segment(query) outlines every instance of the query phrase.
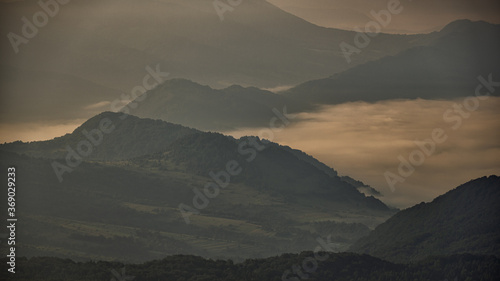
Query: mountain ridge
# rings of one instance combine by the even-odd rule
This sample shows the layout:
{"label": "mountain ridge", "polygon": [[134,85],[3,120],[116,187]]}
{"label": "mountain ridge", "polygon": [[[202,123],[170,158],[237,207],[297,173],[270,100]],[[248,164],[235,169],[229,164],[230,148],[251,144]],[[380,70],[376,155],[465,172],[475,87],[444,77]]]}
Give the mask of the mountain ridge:
{"label": "mountain ridge", "polygon": [[[353,186],[327,174],[306,161],[301,160],[289,151],[276,144],[266,143],[268,147],[257,152],[254,159],[250,161],[252,153],[239,154],[239,145],[247,152],[253,146],[245,146],[252,141],[263,147],[265,143],[260,139],[248,137],[237,140],[218,133],[192,132],[182,126],[179,131],[166,130],[176,137],[166,142],[164,132],[154,129],[176,126],[159,120],[143,119],[119,113],[106,112],[97,116],[75,131],[75,136],[69,135],[61,139],[68,141],[54,146],[49,143],[17,143],[0,145],[0,168],[15,166],[19,177],[16,184],[23,187],[17,194],[21,199],[19,217],[25,229],[18,245],[19,255],[30,257],[44,255],[112,260],[126,256],[135,261],[143,261],[171,254],[189,253],[209,257],[230,257],[234,258],[263,257],[290,251],[306,250],[314,244],[318,235],[333,234],[331,239],[338,249],[344,249],[394,212],[377,199],[364,196]],[[71,167],[71,171],[64,173],[61,181],[54,174],[54,162],[67,163],[58,156],[66,153],[64,144],[75,148],[75,142],[82,142],[78,131],[110,128],[109,123],[116,127],[98,147],[116,147],[114,161],[98,153],[94,159],[85,158]],[[190,216],[190,223],[186,224],[179,204],[196,205],[194,200],[204,192],[208,183],[214,182],[211,172],[216,174],[226,168],[229,161],[238,161],[242,170],[240,174],[228,179],[216,196],[211,196],[206,206]],[[149,147],[145,151],[154,153],[138,156],[132,151],[127,151],[129,159],[120,154],[126,142],[136,139],[135,150],[145,153],[141,145],[156,140],[162,140],[162,145]],[[103,127],[101,121],[107,119],[109,124]]]}
{"label": "mountain ridge", "polygon": [[130,109],[130,114],[145,118],[159,119],[170,122],[181,124],[204,131],[227,131],[242,127],[252,127],[268,125],[272,119],[276,117],[276,110],[284,114],[308,110],[314,108],[306,103],[301,103],[287,97],[253,87],[245,87],[238,85],[233,85],[219,90],[184,79],[173,79],[166,81],[147,93],[145,97],[139,97],[130,103],[138,106]]}
{"label": "mountain ridge", "polygon": [[[142,1],[116,0],[101,1],[89,0],[63,6],[57,20],[43,28],[44,35],[19,46],[19,53],[24,55],[16,56],[9,40],[1,40],[0,52],[8,54],[0,66],[0,73],[8,73],[14,69],[18,72],[17,77],[33,77],[28,80],[24,79],[6,80],[4,91],[15,98],[18,92],[31,93],[41,100],[67,100],[68,92],[79,92],[77,104],[74,99],[63,109],[48,103],[45,110],[32,110],[39,104],[18,102],[15,112],[4,106],[2,112],[9,113],[6,117],[16,121],[19,115],[28,120],[48,120],[47,112],[59,112],[67,120],[75,117],[88,118],[96,114],[84,108],[103,101],[111,101],[141,84],[147,72],[145,68],[159,66],[163,72],[171,73],[169,78],[185,78],[219,89],[235,84],[265,88],[294,85],[343,71],[355,65],[396,53],[420,43],[426,35],[405,36],[381,34],[360,54],[348,65],[338,47],[341,42],[354,40],[355,32],[318,27],[263,1],[244,1],[232,11],[225,12],[222,22],[210,1]],[[1,34],[22,34],[22,17],[33,14],[41,9],[36,2],[28,1],[0,2]],[[49,73],[56,73],[57,83],[49,83],[44,79],[32,76],[34,70],[44,76]]]}
{"label": "mountain ridge", "polygon": [[398,213],[379,226],[366,237],[362,238],[352,246],[350,250],[360,253],[364,253],[384,258],[388,260],[398,260],[408,262],[422,259],[430,255],[446,255],[464,253],[478,253],[500,256],[500,227],[500,210],[497,203],[500,198],[500,177],[493,175],[472,180],[436,198],[431,203],[421,203]]}
{"label": "mountain ridge", "polygon": [[[206,133],[180,125],[156,119],[142,118],[122,113],[104,112],[89,119],[69,134],[46,141],[38,141],[26,143],[18,141],[10,143],[0,144],[0,149],[30,156],[57,160],[62,164],[66,164],[65,158],[72,153],[79,153],[78,148],[80,143],[85,142],[93,144],[89,155],[81,155],[83,161],[120,161],[154,157],[170,150],[176,155],[191,143],[193,138],[201,138],[212,135],[217,139],[222,140],[224,144],[212,146],[209,151],[214,152],[228,144],[232,148],[223,150],[218,153],[212,153],[210,157],[205,156],[203,169],[200,169],[199,163],[192,163],[189,167],[192,172],[197,171],[198,174],[206,173],[211,169],[218,168],[223,169],[226,162],[230,160],[238,159],[245,164],[244,155],[239,153],[238,143],[243,142],[253,137],[242,138],[238,140],[218,133]],[[331,180],[327,178],[335,178],[336,183],[347,182],[337,177],[336,171],[301,151],[271,143],[271,148],[279,151],[283,150],[295,156],[297,160],[311,165],[320,172],[320,177],[325,182]],[[100,129],[100,123],[104,120],[109,120],[109,127],[116,127],[109,133],[101,132],[101,141],[96,145],[92,139],[97,139],[96,130]],[[196,153],[190,152],[191,158],[195,159],[200,155],[204,155],[208,152],[196,148]],[[231,156],[223,161],[213,162],[213,160],[231,151]],[[250,179],[260,177],[255,174],[246,178]],[[215,138],[208,137],[206,141],[211,143]],[[260,172],[265,174],[265,169]],[[322,173],[329,176],[324,177]]]}
{"label": "mountain ridge", "polygon": [[432,33],[427,43],[420,46],[412,47],[397,54],[356,66],[345,71],[326,78],[307,82],[299,85],[280,94],[313,103],[320,104],[335,104],[354,101],[362,101],[373,102],[391,99],[412,99],[421,98],[428,99],[453,98],[471,95],[479,82],[476,78],[480,75],[499,74],[497,66],[500,62],[500,57],[496,51],[500,46],[500,39],[488,40],[492,38],[500,38],[500,25],[491,24],[484,22],[458,21],[448,24],[441,32]]}

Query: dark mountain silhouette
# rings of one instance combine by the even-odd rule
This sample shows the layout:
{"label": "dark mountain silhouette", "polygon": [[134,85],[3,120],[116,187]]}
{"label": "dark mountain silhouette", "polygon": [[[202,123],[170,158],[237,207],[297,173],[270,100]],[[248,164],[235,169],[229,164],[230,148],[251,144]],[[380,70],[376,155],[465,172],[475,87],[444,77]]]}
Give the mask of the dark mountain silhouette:
{"label": "dark mountain silhouette", "polygon": [[[391,99],[434,99],[451,98],[474,95],[476,87],[479,83],[478,76],[483,76],[486,81],[491,73],[494,82],[500,74],[498,67],[500,63],[500,26],[483,22],[473,22],[466,20],[461,20],[449,24],[438,33],[424,45],[408,49],[396,55],[387,57],[358,66],[325,79],[310,81],[284,92],[284,95],[313,103],[332,104],[354,101],[363,101],[372,102]],[[487,94],[488,90],[483,90],[481,94]],[[497,90],[494,94],[499,95]]]}
{"label": "dark mountain silhouette", "polygon": [[[131,114],[145,118],[159,119],[207,131],[218,131],[231,130],[241,127],[269,126],[273,117],[277,118],[276,111],[281,114],[294,112],[313,108],[307,104],[300,103],[292,99],[253,87],[244,88],[236,85],[220,90],[213,89],[184,79],[175,79],[166,82],[147,93],[146,97],[140,97],[132,103],[138,105],[133,108],[129,105]],[[284,126],[283,121],[279,120],[275,126]]]}
{"label": "dark mountain silhouette", "polygon": [[99,140],[96,130],[100,130],[102,120],[109,120],[109,127],[114,128],[111,133],[101,132],[102,140],[98,145],[92,144],[92,153],[85,158],[88,160],[122,160],[153,153],[164,149],[175,140],[187,135],[199,132],[199,131],[182,126],[158,120],[146,119],[142,119],[131,115],[108,112],[105,112],[91,118],[71,133],[48,141],[40,141],[25,143],[21,141],[0,145],[0,149],[24,154],[36,157],[51,158],[65,158],[68,152],[67,146],[70,146],[72,150],[77,150],[78,144],[82,142],[93,142],[88,138]]}
{"label": "dark mountain silhouette", "polygon": [[[70,134],[47,141],[32,142],[26,143],[20,141],[0,145],[0,149],[36,157],[56,159],[63,159],[67,156],[69,151],[77,151],[79,142],[91,142],[91,139],[99,139],[95,132],[103,120],[109,120],[114,129],[111,133],[102,132],[102,141],[97,145],[92,145],[92,152],[88,156],[84,156],[85,160],[110,161],[116,161],[130,159],[142,156],[148,160],[165,157],[156,155],[150,155],[160,152],[168,156],[168,161],[174,161],[177,165],[182,164],[185,169],[191,172],[204,175],[210,170],[223,170],[227,162],[231,160],[238,160],[242,163],[246,163],[247,156],[239,154],[237,144],[250,138],[244,138],[237,140],[215,133],[203,133],[199,131],[159,120],[143,119],[127,114],[105,112],[90,119],[83,124]],[[323,191],[328,190],[328,186],[347,186],[344,192],[350,192],[356,200],[362,198],[361,194],[352,189],[352,182],[339,178],[336,171],[301,151],[272,143],[261,155],[267,159],[257,161],[259,165],[250,165],[244,177],[249,183],[253,182],[257,187],[268,186],[278,189],[281,185],[286,191],[294,187],[303,189],[304,194],[312,191],[304,188],[314,182],[313,186],[322,186]],[[285,155],[288,159],[276,162],[280,167],[270,167],[268,164]],[[343,193],[335,196],[339,200],[349,199]],[[287,173],[275,173],[277,169],[284,170]],[[360,188],[360,184],[354,184],[355,188]],[[384,209],[386,205],[380,204],[380,208]],[[287,168],[283,165],[292,165]]]}
{"label": "dark mountain silhouette", "polygon": [[[344,204],[378,209],[387,211],[388,207],[378,200],[371,197],[366,197],[354,187],[337,176],[330,175],[309,162],[297,157],[295,153],[290,153],[290,149],[274,143],[267,143],[255,137],[245,137],[238,140],[216,133],[201,133],[186,136],[174,142],[163,152],[135,160],[142,168],[154,165],[167,166],[172,163],[190,172],[204,177],[210,171],[216,172],[225,170],[226,164],[230,161],[237,161],[244,171],[231,182],[241,182],[254,187],[262,191],[279,193],[286,197],[290,195],[301,196],[303,200],[324,196],[329,200]],[[253,141],[263,148],[260,152],[257,148],[258,157],[253,158],[251,153],[240,154],[250,145],[239,146],[243,143],[250,143]]]}
{"label": "dark mountain silhouette", "polygon": [[[105,112],[90,119],[72,133],[50,141],[26,143],[18,142],[0,145],[0,168],[14,165],[20,175],[17,184],[21,187],[17,195],[23,200],[19,208],[25,230],[19,246],[20,253],[25,256],[49,255],[107,260],[128,257],[137,262],[172,254],[188,253],[210,257],[228,257],[243,258],[268,256],[290,251],[302,251],[314,246],[318,237],[328,238],[337,251],[343,250],[395,212],[375,197],[367,197],[354,187],[337,176],[335,171],[302,152],[254,137],[236,139],[216,133],[206,133],[158,120],[144,119],[118,113]],[[101,142],[93,146],[91,154],[82,155],[81,141],[93,142],[82,132],[90,132],[97,128],[104,130]],[[214,193],[205,193],[205,187],[210,184]],[[181,204],[191,207],[192,213],[180,208]],[[75,164],[75,153],[79,153],[80,161]],[[201,199],[205,207],[196,207]],[[213,190],[214,186],[218,186],[218,193]],[[113,125],[115,130],[107,132]]]}
{"label": "dark mountain silhouette", "polygon": [[[302,277],[307,280],[320,281],[347,281],[358,280],[375,281],[426,280],[430,281],[457,280],[472,280],[495,281],[500,273],[500,259],[493,257],[466,255],[456,255],[448,257],[435,257],[414,264],[406,265],[392,263],[368,256],[348,253],[335,254],[331,253],[314,253],[309,251],[298,254],[288,254],[262,259],[249,259],[237,264],[232,260],[210,260],[195,256],[185,255],[170,256],[141,264],[125,264],[118,262],[76,262],[66,259],[44,257],[27,259],[23,258],[19,260],[19,267],[24,269],[16,274],[16,280],[44,280],[86,280],[107,281],[113,276],[128,280],[154,281],[161,280],[230,280],[234,281],[261,280],[298,280]],[[0,278],[7,278],[9,273],[5,271],[0,273]],[[0,260],[6,262],[7,257]],[[311,266],[307,267],[309,262]]]}
{"label": "dark mountain silhouette", "polygon": [[432,255],[448,255],[462,253],[470,253],[500,256],[500,209],[498,205],[500,198],[500,179],[497,175],[477,179],[462,185],[428,203],[422,203],[398,213],[371,232],[369,236],[361,239],[350,249],[359,253],[364,253],[392,261],[412,261],[419,260]]}

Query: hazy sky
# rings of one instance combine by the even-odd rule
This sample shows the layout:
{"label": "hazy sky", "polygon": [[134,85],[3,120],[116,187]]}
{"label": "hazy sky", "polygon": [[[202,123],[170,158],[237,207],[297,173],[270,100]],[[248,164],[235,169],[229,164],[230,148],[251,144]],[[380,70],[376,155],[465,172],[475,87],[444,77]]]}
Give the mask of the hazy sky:
{"label": "hazy sky", "polygon": [[[390,23],[384,30],[384,32],[393,33],[415,33],[433,31],[438,30],[445,25],[454,20],[458,19],[485,20],[494,23],[500,23],[500,1],[496,0],[416,0],[412,1],[408,0],[400,0],[403,11],[399,14],[393,16]],[[390,0],[267,0],[270,2],[289,12],[305,19],[311,22],[322,26],[346,29],[351,29],[357,26],[362,27],[372,19],[369,12],[386,9]]]}
{"label": "hazy sky", "polygon": [[[500,173],[500,120],[499,116],[500,98],[491,98],[480,103],[478,110],[473,112],[456,130],[451,129],[455,122],[445,122],[442,115],[456,103],[461,103],[463,99],[452,101],[407,100],[403,101],[389,101],[372,104],[362,102],[350,103],[325,107],[321,112],[300,114],[297,119],[302,120],[275,135],[274,141],[304,151],[337,170],[341,175],[348,175],[373,186],[384,194],[383,201],[398,207],[404,208],[423,201],[429,201],[459,185],[475,178]],[[405,182],[396,184],[394,193],[389,187],[383,174],[387,171],[398,174],[399,154],[407,160],[412,152],[419,149],[414,142],[428,139],[435,128],[442,128],[448,137],[445,142],[437,145],[434,153],[427,157],[421,166],[416,167],[414,174],[406,178]],[[227,132],[237,137],[245,135],[259,135],[260,128]]]}

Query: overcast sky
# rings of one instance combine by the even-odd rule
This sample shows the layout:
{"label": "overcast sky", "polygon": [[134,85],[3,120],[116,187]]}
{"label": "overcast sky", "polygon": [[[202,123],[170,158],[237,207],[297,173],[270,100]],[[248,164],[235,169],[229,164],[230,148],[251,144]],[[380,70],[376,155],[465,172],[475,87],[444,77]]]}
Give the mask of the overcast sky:
{"label": "overcast sky", "polygon": [[[494,23],[500,23],[500,0],[495,0],[401,0],[400,4],[403,8],[402,12],[392,18],[390,24],[385,28],[384,32],[391,33],[416,33],[433,31],[438,30],[448,23],[457,19],[483,20]],[[289,12],[321,26],[349,29],[357,27],[362,27],[372,19],[370,13],[372,10],[379,11],[387,8],[388,3],[394,0],[267,0],[275,5]]]}

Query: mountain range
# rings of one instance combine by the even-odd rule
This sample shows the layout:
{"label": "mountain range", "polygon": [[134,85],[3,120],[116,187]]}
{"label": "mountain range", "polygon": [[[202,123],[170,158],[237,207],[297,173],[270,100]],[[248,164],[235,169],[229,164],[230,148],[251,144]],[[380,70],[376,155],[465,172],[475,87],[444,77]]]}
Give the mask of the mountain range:
{"label": "mountain range", "polygon": [[491,176],[473,180],[454,189],[428,203],[422,203],[398,213],[372,231],[370,235],[359,240],[349,249],[355,252],[367,254],[387,260],[396,262],[414,262],[429,256],[444,255],[450,255],[462,253],[479,253],[485,255],[491,255],[500,256],[500,209],[498,203],[500,199],[500,176]]}
{"label": "mountain range", "polygon": [[[473,22],[466,20],[459,20],[446,26],[424,45],[410,48],[395,55],[386,57],[357,66],[328,78],[310,81],[283,92],[283,94],[309,103],[330,104],[358,101],[373,102],[392,99],[449,99],[474,95],[477,86],[480,82],[477,77],[481,76],[486,80],[492,76],[494,82],[500,75],[498,67],[500,63],[500,26],[483,22]],[[492,95],[498,96],[498,91],[494,92],[489,91]],[[487,95],[488,91],[484,91],[480,94]]]}
{"label": "mountain range", "polygon": [[143,261],[171,254],[187,253],[209,257],[231,257],[236,259],[268,256],[286,252],[307,250],[314,246],[321,237],[340,251],[396,212],[374,197],[364,195],[354,186],[338,177],[335,171],[303,152],[253,137],[233,138],[217,133],[207,133],[157,120],[145,119],[119,113],[105,112],[90,119],[72,133],[49,141],[25,143],[17,142],[0,145],[0,160],[2,169],[12,164],[16,167],[18,178],[19,217],[24,229],[19,235],[19,252],[26,256],[45,255],[86,259],[112,260],[127,257],[132,261]]}
{"label": "mountain range", "polygon": [[[0,41],[0,52],[4,55],[0,67],[2,90],[8,104],[17,104],[15,112],[4,103],[0,105],[3,120],[19,122],[19,116],[28,120],[56,121],[81,118],[86,119],[110,108],[104,101],[110,102],[139,85],[147,74],[146,67],[160,67],[161,71],[170,73],[169,78],[185,78],[217,89],[226,88],[234,84],[263,88],[290,87],[309,80],[318,79],[342,72],[354,66],[399,53],[412,47],[423,45],[439,34],[409,35],[378,34],[361,53],[351,56],[352,62],[348,63],[340,47],[341,42],[353,44],[356,32],[320,27],[287,13],[263,0],[245,1],[231,12],[225,13],[223,22],[219,17],[212,2],[200,0],[150,0],[146,1],[124,0],[90,0],[73,2],[69,5],[61,5],[58,13],[25,44],[17,45],[18,53],[8,38]],[[0,1],[1,34],[23,36],[23,16],[30,20],[41,8],[36,1]],[[67,101],[64,109],[54,107],[45,100]]]}
{"label": "mountain range", "polygon": [[[14,165],[18,175],[19,218],[23,221],[19,250],[25,256],[49,255],[77,259],[121,260],[144,261],[168,255],[185,253],[210,257],[224,257],[239,260],[251,257],[265,257],[282,253],[310,250],[321,240],[333,251],[353,251],[395,262],[422,260],[431,255],[473,253],[499,256],[498,203],[500,181],[497,175],[474,180],[429,202],[398,212],[371,195],[383,198],[378,191],[350,177],[339,177],[336,171],[301,151],[254,137],[234,138],[217,133],[208,133],[158,120],[144,119],[120,113],[105,112],[90,119],[72,133],[49,141],[25,143],[17,142],[0,145],[0,163],[3,170]],[[95,144],[90,153],[84,155],[84,142]],[[101,140],[96,129],[103,130]],[[62,164],[72,168],[59,170]],[[78,154],[81,161],[74,162]]]}
{"label": "mountain range", "polygon": [[[281,10],[264,0],[244,2],[231,12],[227,12],[222,22],[211,2],[198,0],[125,1],[111,0],[104,1],[89,0],[62,6],[59,13],[26,44],[21,44],[17,55],[8,39],[0,41],[0,52],[7,54],[0,64],[0,76],[4,102],[0,104],[0,115],[4,122],[63,122],[86,119],[110,108],[111,103],[141,84],[150,66],[169,74],[168,79],[186,79],[201,85],[175,81],[152,90],[153,101],[144,100],[134,114],[142,117],[160,119],[208,131],[231,130],[242,127],[267,126],[270,108],[287,105],[289,112],[311,111],[318,104],[329,104],[350,101],[373,101],[397,98],[451,98],[468,95],[474,92],[478,75],[498,77],[498,26],[482,22],[459,21],[451,23],[439,32],[415,35],[378,34],[370,39],[370,43],[358,53],[351,54],[349,64],[340,45],[346,43],[356,47],[355,40],[359,33],[317,26]],[[35,13],[41,8],[34,2],[26,1],[0,2],[1,34],[22,34],[23,22],[18,19]],[[55,106],[50,100],[57,100],[66,103],[63,108]],[[254,87],[281,91],[279,96]],[[16,110],[6,104],[16,104]]]}
{"label": "mountain range", "polygon": [[[207,131],[226,131],[249,127],[266,127],[275,115],[274,110],[296,113],[316,110],[320,105],[359,101],[372,102],[394,99],[450,99],[474,95],[478,84],[484,81],[494,81],[500,74],[497,67],[500,63],[500,56],[497,50],[500,49],[500,26],[487,23],[462,20],[451,23],[440,31],[427,35],[424,45],[407,49],[397,54],[359,65],[324,79],[310,81],[277,94],[253,87],[232,86],[224,89],[218,90],[186,80],[174,79],[166,82],[129,104],[130,113],[145,118],[159,119]],[[488,88],[479,93],[484,95],[488,95]],[[497,96],[499,92],[494,90],[491,94]]]}
{"label": "mountain range", "polygon": [[[244,127],[268,126],[273,118],[283,119],[289,113],[315,109],[314,107],[287,97],[253,87],[245,87],[234,85],[224,89],[218,90],[183,79],[174,79],[165,82],[127,105],[128,113],[144,118],[158,119],[187,126],[206,131],[226,131]],[[274,126],[283,126],[283,121],[279,120],[279,124]]]}
{"label": "mountain range", "polygon": [[[9,35],[0,42],[0,52],[7,54],[0,64],[1,91],[0,116],[3,125],[37,121],[60,125],[69,120],[87,120],[72,132],[48,141],[0,143],[0,169],[16,168],[17,255],[26,257],[51,256],[83,261],[94,260],[136,263],[182,254],[202,256],[176,256],[131,268],[143,273],[153,267],[156,275],[143,278],[178,278],[158,267],[171,267],[177,257],[193,264],[227,269],[222,273],[214,269],[198,280],[216,280],[213,275],[229,278],[249,274],[256,280],[283,279],[282,272],[309,257],[318,245],[330,252],[353,252],[333,255],[323,263],[328,270],[319,270],[315,280],[352,280],[353,275],[360,280],[440,279],[453,272],[465,280],[480,276],[489,280],[497,279],[500,253],[500,178],[494,175],[472,180],[431,201],[401,211],[385,204],[380,191],[350,176],[339,176],[337,171],[302,151],[255,136],[232,137],[220,133],[257,126],[280,130],[293,122],[297,113],[311,112],[328,105],[359,101],[370,102],[399,99],[452,99],[474,95],[480,82],[488,91],[500,75],[500,25],[462,20],[452,22],[438,32],[414,35],[370,34],[320,27],[292,15],[263,0],[245,1],[221,15],[210,0],[87,0],[63,4],[47,23],[26,36],[26,26],[40,14],[42,1],[0,1],[0,33]],[[152,66],[169,77],[133,99],[128,95],[150,75]],[[95,268],[95,263],[78,264],[60,259],[32,258],[28,267],[49,262],[66,264],[79,273],[80,268]],[[25,36],[25,43],[16,46],[11,40],[13,34]],[[118,100],[124,107],[118,112],[105,111]],[[51,272],[54,278],[63,279],[75,272]],[[355,40],[361,36],[371,40],[362,48]],[[348,44],[357,51],[348,55],[342,47]],[[0,250],[8,252],[7,243],[0,243]],[[7,173],[1,173],[0,181],[7,182]],[[19,258],[20,264],[27,263],[27,258]],[[225,258],[232,261],[204,260]]]}

